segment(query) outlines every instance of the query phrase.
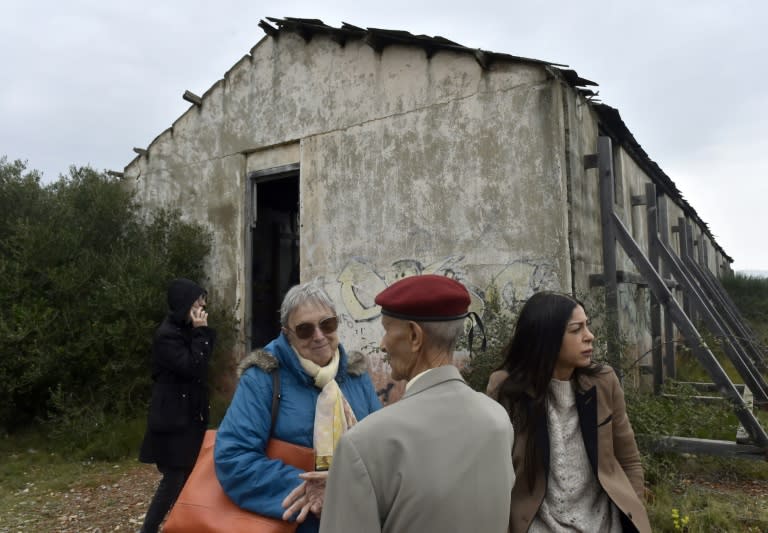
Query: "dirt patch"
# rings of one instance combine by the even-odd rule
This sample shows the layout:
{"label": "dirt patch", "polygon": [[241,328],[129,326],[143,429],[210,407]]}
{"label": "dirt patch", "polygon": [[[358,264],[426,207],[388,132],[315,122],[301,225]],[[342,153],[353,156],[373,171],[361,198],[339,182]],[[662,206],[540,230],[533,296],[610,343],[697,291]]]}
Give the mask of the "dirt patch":
{"label": "dirt patch", "polygon": [[768,498],[768,480],[753,480],[731,481],[726,480],[720,481],[716,481],[693,478],[686,478],[682,480],[683,486],[696,486],[713,492],[746,494],[755,497]]}
{"label": "dirt patch", "polygon": [[19,491],[13,495],[17,499],[10,512],[0,517],[0,533],[36,532],[79,533],[134,532],[140,529],[145,513],[161,476],[153,465],[127,463],[107,468],[62,491],[51,491],[44,493],[33,486]]}

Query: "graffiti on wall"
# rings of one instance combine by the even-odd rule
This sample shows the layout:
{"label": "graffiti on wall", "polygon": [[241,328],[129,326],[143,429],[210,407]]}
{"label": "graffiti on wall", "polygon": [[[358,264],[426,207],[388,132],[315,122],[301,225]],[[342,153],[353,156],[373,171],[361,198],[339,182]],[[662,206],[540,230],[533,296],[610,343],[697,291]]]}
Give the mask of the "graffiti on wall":
{"label": "graffiti on wall", "polygon": [[409,276],[429,274],[443,275],[458,280],[466,286],[471,298],[470,310],[482,316],[488,303],[487,298],[491,297],[491,293],[498,294],[500,308],[514,309],[536,292],[541,290],[560,288],[553,263],[547,260],[525,259],[515,260],[501,266],[489,281],[488,286],[484,289],[469,282],[464,262],[464,256],[456,255],[443,258],[427,264],[413,258],[400,259],[385,267],[378,267],[366,259],[357,257],[351,259],[345,266],[337,278],[340,288],[341,299],[348,315],[355,322],[365,322],[374,320],[380,316],[380,311],[374,300],[377,294],[396,281]]}
{"label": "graffiti on wall", "polygon": [[[376,320],[380,315],[380,309],[374,301],[376,295],[390,285],[402,278],[416,275],[433,274],[446,276],[462,282],[470,294],[470,310],[478,314],[485,322],[488,314],[513,312],[536,291],[560,288],[554,263],[545,259],[517,259],[488,270],[487,264],[473,268],[467,266],[463,255],[451,255],[428,263],[415,258],[401,258],[388,265],[377,265],[365,258],[355,257],[349,260],[337,277],[333,293],[338,294],[341,300],[340,318],[351,336],[345,340],[346,345],[362,351],[369,356],[371,376],[381,399],[386,405],[400,398],[404,390],[403,384],[392,381],[389,375],[389,367],[379,351],[380,326]],[[488,281],[486,287],[479,287],[469,280],[469,268],[474,279],[484,275]]]}
{"label": "graffiti on wall", "polygon": [[350,317],[357,322],[371,321],[379,317],[380,311],[374,302],[375,296],[391,284],[400,279],[416,275],[432,274],[443,275],[461,281],[467,288],[471,297],[470,310],[482,315],[485,304],[482,291],[468,282],[464,270],[461,266],[464,256],[451,256],[426,265],[415,259],[400,259],[383,269],[378,268],[363,258],[353,258],[346,265],[338,277],[342,301]]}

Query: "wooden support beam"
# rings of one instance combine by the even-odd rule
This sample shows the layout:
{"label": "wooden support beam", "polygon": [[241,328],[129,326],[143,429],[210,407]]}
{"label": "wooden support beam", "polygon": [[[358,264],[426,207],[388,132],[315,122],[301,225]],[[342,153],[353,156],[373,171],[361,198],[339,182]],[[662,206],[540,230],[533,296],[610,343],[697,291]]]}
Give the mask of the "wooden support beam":
{"label": "wooden support beam", "polygon": [[[652,346],[653,382],[654,392],[657,396],[661,391],[664,379],[663,374],[662,351],[661,306],[657,298],[651,292],[650,297],[650,318]],[[658,235],[657,204],[656,189],[654,183],[646,183],[645,190],[646,220],[647,225],[649,260],[655,271],[659,272]]]}
{"label": "wooden support beam", "polygon": [[723,305],[728,311],[734,324],[734,327],[739,334],[741,340],[751,355],[755,363],[762,372],[768,371],[768,363],[764,349],[760,341],[758,341],[757,336],[742,315],[740,311],[720,282],[712,272],[708,270],[704,270],[703,275],[709,279],[710,285],[713,289],[718,294]]}
{"label": "wooden support beam", "polygon": [[139,155],[143,156],[147,156],[148,153],[146,149],[139,148],[134,146],[133,151]]}
{"label": "wooden support beam", "polygon": [[183,99],[199,107],[202,105],[202,98],[186,89],[183,95]]}
{"label": "wooden support beam", "polygon": [[768,385],[740,344],[734,342],[733,335],[727,328],[726,321],[712,305],[708,305],[708,299],[706,294],[699,286],[694,272],[701,267],[689,257],[678,260],[667,248],[661,249],[662,257],[668,262],[673,274],[683,285],[686,291],[691,296],[691,304],[712,333],[719,337],[724,351],[758,402],[768,401]]}
{"label": "wooden support beam", "polygon": [[[762,383],[762,387],[768,392],[768,386],[762,378],[760,372],[765,370],[765,362],[762,352],[753,341],[754,337],[749,331],[729,309],[718,290],[712,284],[703,267],[689,258],[683,261],[700,287],[700,292],[712,302],[718,315],[718,324],[725,339],[736,348],[749,367],[751,372],[757,376]],[[755,396],[758,402],[765,402],[768,398],[762,398],[759,394]],[[716,279],[715,285],[720,285]]]}
{"label": "wooden support beam", "polygon": [[[636,285],[640,287],[647,287],[648,283],[641,275],[631,271],[617,270],[616,273],[616,279],[618,284],[624,283]],[[600,287],[605,285],[605,276],[601,273],[589,274],[589,287]],[[666,279],[665,282],[670,289],[676,288],[678,285],[673,279]]]}
{"label": "wooden support beam", "polygon": [[619,341],[618,302],[617,268],[616,261],[616,240],[612,219],[615,215],[614,208],[614,175],[612,141],[609,136],[599,136],[598,143],[599,195],[600,199],[602,240],[602,253],[606,311],[606,337],[608,352],[608,360],[618,374],[621,380],[621,357]]}
{"label": "wooden support beam", "polygon": [[[676,351],[674,341],[674,325],[668,310],[662,306],[663,316],[663,324],[664,348],[663,352],[664,368],[665,374],[667,378],[676,378],[676,366],[675,355]],[[667,210],[669,198],[666,195],[657,196],[658,231],[659,239],[655,244],[658,248],[658,242],[662,242],[669,247],[670,236],[668,210]],[[669,271],[665,264],[661,264],[661,277],[666,280],[670,278]]]}
{"label": "wooden support beam", "polygon": [[[748,432],[753,441],[761,447],[768,449],[768,435],[754,415],[745,405],[740,395],[718,361],[712,353],[695,327],[664,284],[661,278],[645,256],[619,217],[614,213],[612,217],[615,233],[617,239],[638,270],[649,281],[649,286],[661,304],[665,306],[670,313],[675,324],[687,340],[689,347],[717,386],[720,393],[730,401],[734,408],[736,416]],[[667,260],[664,255],[670,255],[665,246],[660,245],[659,249],[661,260]]]}
{"label": "wooden support beam", "polygon": [[758,446],[737,443],[728,441],[669,436],[656,437],[645,435],[638,435],[638,441],[653,452],[660,453],[682,453],[712,455],[716,456],[757,460],[768,460],[765,449]]}
{"label": "wooden support beam", "polygon": [[[718,392],[717,386],[713,383],[709,382],[691,382],[675,381],[676,385],[684,386],[692,388],[700,392]],[[743,395],[744,393],[745,385],[737,383],[733,385],[739,393]]]}
{"label": "wooden support beam", "polygon": [[669,393],[664,393],[660,395],[664,398],[675,400],[689,400],[693,401],[697,403],[708,404],[722,404],[727,400],[721,396],[693,395],[681,395]]}
{"label": "wooden support beam", "polygon": [[702,266],[707,269],[709,269],[709,250],[708,241],[704,238],[702,241]]}
{"label": "wooden support beam", "polygon": [[[680,217],[678,219],[678,239],[680,247],[680,257],[686,257],[691,253],[689,248],[688,233],[687,231],[688,227],[684,218]],[[683,290],[683,309],[686,315],[692,317],[690,299],[688,293]]]}

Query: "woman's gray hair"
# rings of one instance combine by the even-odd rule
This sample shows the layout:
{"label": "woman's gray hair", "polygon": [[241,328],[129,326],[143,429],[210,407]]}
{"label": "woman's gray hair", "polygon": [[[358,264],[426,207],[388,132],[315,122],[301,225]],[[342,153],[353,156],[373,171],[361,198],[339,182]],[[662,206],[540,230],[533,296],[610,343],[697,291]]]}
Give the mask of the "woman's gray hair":
{"label": "woman's gray hair", "polygon": [[465,318],[448,321],[439,321],[417,322],[433,347],[451,353],[454,351],[459,338],[464,331]]}
{"label": "woman's gray hair", "polygon": [[335,304],[316,279],[308,282],[291,287],[286,294],[283,300],[280,310],[280,321],[282,326],[287,326],[289,318],[292,312],[302,305],[308,303],[324,306],[330,309],[335,316],[336,312]]}

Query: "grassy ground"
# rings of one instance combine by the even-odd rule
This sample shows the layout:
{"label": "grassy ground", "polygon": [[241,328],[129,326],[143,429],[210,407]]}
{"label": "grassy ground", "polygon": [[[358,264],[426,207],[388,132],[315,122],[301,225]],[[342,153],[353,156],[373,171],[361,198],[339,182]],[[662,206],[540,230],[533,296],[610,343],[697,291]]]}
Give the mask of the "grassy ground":
{"label": "grassy ground", "polygon": [[687,531],[691,533],[734,532],[762,533],[768,531],[768,462],[762,461],[728,459],[700,456],[645,456],[644,463],[648,485],[647,509],[655,532]]}
{"label": "grassy ground", "polygon": [[29,435],[0,441],[0,533],[37,532],[73,533],[77,532],[138,531],[159,476],[153,467],[139,464],[135,459],[124,459],[110,462],[74,459],[55,452],[47,451],[38,438]]}
{"label": "grassy ground", "polygon": [[[43,450],[39,440],[27,437],[0,440],[0,533],[37,532],[73,533],[78,532],[99,533],[133,531],[138,530],[159,478],[153,466],[139,464],[133,457],[109,462],[85,460],[77,460]],[[647,485],[647,505],[654,532],[738,532],[755,533],[768,531],[768,461],[726,460],[708,457],[660,456],[644,455]],[[674,512],[678,513],[680,529],[675,528]],[[681,523],[687,516],[687,524]]]}

